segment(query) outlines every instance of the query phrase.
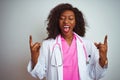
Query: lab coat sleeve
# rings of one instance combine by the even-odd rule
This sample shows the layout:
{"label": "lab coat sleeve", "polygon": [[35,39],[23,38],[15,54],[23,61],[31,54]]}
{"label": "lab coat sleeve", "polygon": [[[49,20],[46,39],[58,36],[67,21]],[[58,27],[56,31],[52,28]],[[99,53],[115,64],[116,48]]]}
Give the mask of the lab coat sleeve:
{"label": "lab coat sleeve", "polygon": [[47,58],[46,57],[48,52],[47,47],[47,45],[43,42],[41,47],[40,50],[40,56],[38,57],[38,61],[33,70],[32,67],[32,62],[30,61],[28,65],[28,69],[27,67],[29,73],[34,77],[37,78],[37,76],[40,80],[44,78],[45,76],[46,78],[46,69],[47,71],[46,66],[46,60]]}
{"label": "lab coat sleeve", "polygon": [[89,53],[90,52],[91,57],[89,67],[89,73],[90,77],[94,80],[98,80],[104,76],[108,65],[104,65],[107,67],[102,68],[99,63],[99,53],[95,45],[93,45],[95,44],[91,42],[90,45],[92,45],[88,47],[90,47]]}

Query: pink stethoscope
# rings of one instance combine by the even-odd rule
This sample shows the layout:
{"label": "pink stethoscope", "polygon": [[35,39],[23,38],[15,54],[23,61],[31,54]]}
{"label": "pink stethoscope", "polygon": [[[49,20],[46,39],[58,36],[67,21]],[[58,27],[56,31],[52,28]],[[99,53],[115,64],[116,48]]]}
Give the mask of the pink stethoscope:
{"label": "pink stethoscope", "polygon": [[[62,50],[59,43],[58,42],[58,38],[60,35],[56,38],[56,42],[53,46],[52,51],[52,55],[53,57],[53,53],[56,46],[58,46],[59,47],[61,52],[62,52]],[[89,57],[86,51],[85,45],[83,44],[83,48],[86,61],[86,65],[90,63],[89,62],[88,57]],[[54,57],[55,61],[55,64],[51,66],[58,67],[62,66],[62,61],[61,64],[57,63],[57,61],[56,57]],[[77,38],[78,38],[81,43],[82,43],[84,42],[80,39],[76,33],[74,33]],[[60,55],[61,57],[62,59],[62,54]]]}

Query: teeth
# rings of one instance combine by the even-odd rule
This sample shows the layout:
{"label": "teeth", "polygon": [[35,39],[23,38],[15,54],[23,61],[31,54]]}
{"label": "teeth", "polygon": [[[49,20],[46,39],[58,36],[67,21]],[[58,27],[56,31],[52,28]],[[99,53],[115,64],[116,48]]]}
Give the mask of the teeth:
{"label": "teeth", "polygon": [[64,28],[69,28],[69,26],[64,26]]}

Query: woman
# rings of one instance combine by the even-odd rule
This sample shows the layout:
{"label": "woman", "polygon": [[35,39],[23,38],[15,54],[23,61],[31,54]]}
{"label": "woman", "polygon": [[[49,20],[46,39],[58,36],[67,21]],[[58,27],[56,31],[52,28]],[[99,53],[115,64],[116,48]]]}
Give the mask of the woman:
{"label": "woman", "polygon": [[42,46],[41,44],[37,42],[34,45],[32,42],[32,36],[30,36],[30,44],[31,56],[31,60],[28,66],[28,70],[31,75],[35,77],[39,77],[39,79],[43,79],[45,76],[47,80],[97,80],[101,78],[104,74],[105,70],[106,72],[108,62],[107,57],[107,36],[105,37],[104,42],[105,43],[95,43],[95,44],[88,40],[84,38],[85,32],[85,22],[81,11],[80,11],[76,8],[75,8],[70,4],[66,3],[68,4],[60,4],[53,8],[50,13],[47,20],[48,20],[48,25],[47,29],[48,33],[48,37],[42,42]]}

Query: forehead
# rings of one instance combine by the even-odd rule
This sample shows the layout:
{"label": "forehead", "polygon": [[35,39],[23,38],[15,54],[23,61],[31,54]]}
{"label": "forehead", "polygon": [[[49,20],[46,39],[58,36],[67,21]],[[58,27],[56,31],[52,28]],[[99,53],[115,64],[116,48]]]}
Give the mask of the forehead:
{"label": "forehead", "polygon": [[74,12],[71,10],[65,10],[62,14],[61,12],[61,16],[74,16]]}

